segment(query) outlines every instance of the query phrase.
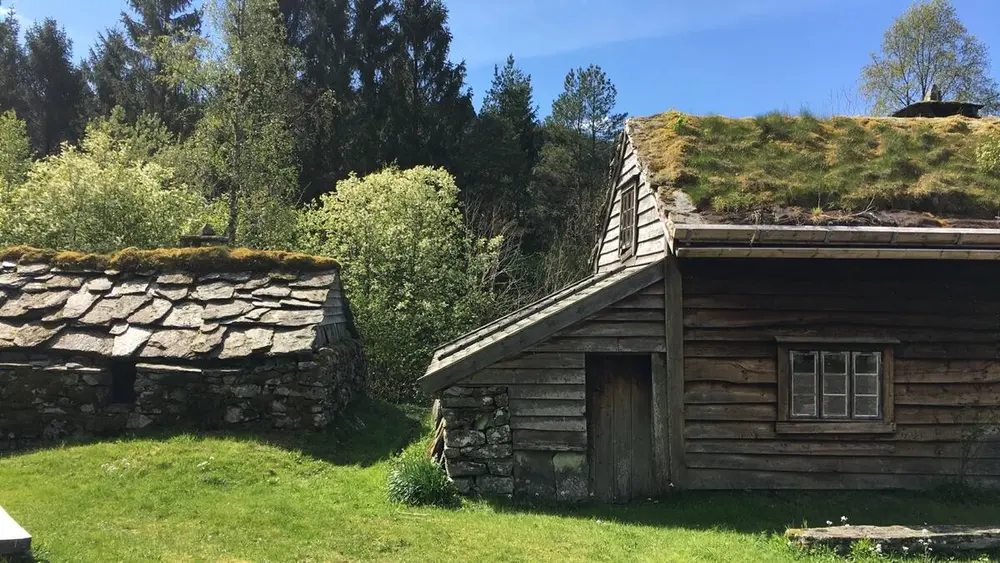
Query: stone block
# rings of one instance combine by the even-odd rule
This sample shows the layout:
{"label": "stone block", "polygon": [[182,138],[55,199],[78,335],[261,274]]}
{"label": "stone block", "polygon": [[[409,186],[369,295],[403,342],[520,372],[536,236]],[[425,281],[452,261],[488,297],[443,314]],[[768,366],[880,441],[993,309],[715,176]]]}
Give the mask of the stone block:
{"label": "stone block", "polygon": [[509,425],[503,425],[501,426],[495,426],[486,430],[485,434],[487,439],[487,444],[499,444],[510,443],[512,439],[511,429]]}
{"label": "stone block", "polygon": [[479,492],[484,495],[491,496],[508,496],[512,494],[514,489],[513,478],[507,477],[488,475],[477,478],[476,483]]}
{"label": "stone block", "polygon": [[560,452],[553,455],[552,462],[555,475],[556,499],[565,502],[575,502],[587,499],[589,491],[589,468],[585,454],[576,452]]}
{"label": "stone block", "polygon": [[512,475],[513,463],[513,459],[503,459],[501,460],[493,460],[486,462],[491,475],[508,476]]}
{"label": "stone block", "polygon": [[486,439],[483,433],[475,430],[465,430],[455,429],[447,431],[445,437],[445,442],[448,447],[455,447],[460,448],[470,446],[479,446],[486,443]]}
{"label": "stone block", "polygon": [[448,408],[474,408],[480,406],[480,399],[473,397],[450,397],[446,396],[441,399],[444,406]]}
{"label": "stone block", "polygon": [[552,452],[528,451],[516,451],[513,457],[513,467],[512,472],[516,496],[523,498],[533,498],[550,500],[555,498],[555,475],[552,460],[553,456]]}
{"label": "stone block", "polygon": [[442,393],[442,397],[466,397],[474,395],[474,389],[466,387],[455,386],[445,389]]}
{"label": "stone block", "polygon": [[474,478],[460,478],[452,478],[452,482],[457,490],[460,494],[469,494],[474,492]]}
{"label": "stone block", "polygon": [[469,450],[467,456],[474,459],[500,459],[509,458],[512,454],[512,446],[509,444],[492,444]]}
{"label": "stone block", "polygon": [[509,424],[510,420],[509,410],[506,408],[498,408],[493,412],[492,421],[493,426],[500,426]]}
{"label": "stone block", "polygon": [[485,475],[488,471],[486,464],[477,462],[454,460],[447,459],[446,462],[447,472],[452,478],[456,477]]}

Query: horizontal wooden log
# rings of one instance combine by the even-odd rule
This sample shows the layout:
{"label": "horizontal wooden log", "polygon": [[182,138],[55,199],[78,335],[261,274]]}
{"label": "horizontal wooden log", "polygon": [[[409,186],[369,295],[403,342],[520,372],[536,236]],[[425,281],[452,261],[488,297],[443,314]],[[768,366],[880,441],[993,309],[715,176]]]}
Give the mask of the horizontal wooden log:
{"label": "horizontal wooden log", "polygon": [[585,401],[577,400],[550,400],[528,399],[512,399],[510,402],[510,411],[512,416],[556,416],[560,417],[569,416],[584,416],[586,408]]}
{"label": "horizontal wooden log", "polygon": [[[1000,383],[958,383],[936,384],[910,384],[895,384],[895,405],[959,406],[1000,406]],[[998,423],[1000,423],[1000,412],[998,412]]]}
{"label": "horizontal wooden log", "polygon": [[820,421],[796,420],[798,421],[780,421],[775,424],[775,431],[780,435],[798,435],[813,436],[824,434],[841,436],[855,434],[869,435],[890,434],[895,433],[896,427],[894,422],[874,421],[860,421],[856,420],[844,421],[834,421],[830,420]]}
{"label": "horizontal wooden log", "polygon": [[872,338],[897,339],[910,345],[922,343],[935,344],[939,343],[972,344],[994,343],[1000,340],[1000,331],[990,330],[948,329],[926,329],[892,328],[831,323],[817,325],[793,327],[741,328],[686,328],[684,335],[685,341],[750,341],[773,342],[775,338],[790,337],[806,339],[815,338],[837,337],[847,334],[860,339]]}
{"label": "horizontal wooden log", "polygon": [[749,403],[777,403],[777,390],[775,384],[756,384],[713,382],[689,382],[685,382],[685,388],[684,400],[685,404]]}
{"label": "horizontal wooden log", "polygon": [[687,421],[710,420],[739,421],[775,421],[777,417],[776,405],[770,404],[734,404],[730,405],[685,405],[685,417]]}
{"label": "horizontal wooden log", "polygon": [[904,424],[963,424],[986,425],[1000,425],[1000,410],[994,407],[929,407],[905,405],[895,406],[896,422]]}
{"label": "horizontal wooden log", "polygon": [[896,359],[894,366],[895,383],[1000,383],[1000,360],[926,360],[908,359],[904,360]]}
{"label": "horizontal wooden log", "polygon": [[896,348],[895,357],[899,359],[931,359],[954,360],[997,360],[1000,355],[995,344],[987,343],[975,343],[971,344],[957,343],[904,343]]}
{"label": "horizontal wooden log", "polygon": [[848,442],[856,441],[933,442],[937,441],[968,442],[972,440],[984,442],[1000,441],[1000,428],[957,425],[896,424],[896,432],[891,434],[869,435],[827,435],[817,434],[810,436],[788,435],[778,435],[775,431],[775,422],[688,421],[685,425],[685,438],[689,440],[712,439],[733,439],[750,441],[776,439],[791,440],[830,440]]}
{"label": "horizontal wooden log", "polygon": [[[725,490],[759,489],[763,490],[780,489],[848,490],[867,489],[898,489],[925,490],[934,488],[948,483],[954,477],[939,475],[867,474],[849,473],[823,473],[812,471],[796,473],[792,472],[759,471],[724,469],[692,469],[687,472],[688,479],[687,487],[692,489]],[[971,477],[966,480],[971,485],[993,489],[1000,488],[1000,478],[992,477]]]}
{"label": "horizontal wooden log", "polygon": [[557,431],[547,431],[520,429],[513,429],[513,450],[569,451],[583,452],[587,450],[587,437],[586,432]]}
{"label": "horizontal wooden log", "polygon": [[510,422],[510,426],[514,429],[549,431],[559,431],[586,432],[587,428],[587,421],[585,417],[581,416],[569,416],[565,417],[545,416],[512,416]]}
{"label": "horizontal wooden log", "polygon": [[638,294],[645,295],[659,295],[661,296],[665,294],[665,290],[663,282],[657,282],[639,291]]}
{"label": "horizontal wooden log", "polygon": [[663,337],[665,332],[665,323],[661,320],[652,322],[622,321],[601,322],[588,320],[560,332],[558,336],[563,337],[580,337],[603,336],[626,337]]}
{"label": "horizontal wooden log", "polygon": [[665,318],[663,309],[621,309],[609,308],[587,319],[589,321],[601,321],[605,322],[612,321],[627,321],[650,322],[656,322],[663,323]]}
{"label": "horizontal wooden log", "polygon": [[685,358],[684,363],[684,373],[685,381],[717,381],[735,383],[777,383],[777,366],[774,358],[717,359],[711,358]]}
{"label": "horizontal wooden log", "polygon": [[467,379],[471,383],[491,385],[530,385],[534,384],[557,385],[585,385],[586,378],[585,371],[579,368],[567,369],[550,368],[534,369],[523,368],[525,369],[488,369],[478,372]]}
{"label": "horizontal wooden log", "polygon": [[651,352],[665,352],[665,339],[654,337],[589,337],[583,338],[561,337],[554,337],[535,346],[530,350],[542,352],[626,353]]}
{"label": "horizontal wooden log", "polygon": [[917,442],[817,440],[811,438],[804,440],[689,440],[685,450],[690,453],[764,455],[839,456],[868,456],[881,457],[886,456],[960,459],[967,456],[982,459],[1000,459],[1000,442],[984,443],[975,448],[975,455],[969,456],[963,444],[955,442]]}
{"label": "horizontal wooden log", "polygon": [[520,354],[511,358],[503,360],[493,364],[492,368],[508,369],[513,368],[578,368],[583,369],[585,366],[585,358],[583,354],[567,353],[529,353]]}
{"label": "horizontal wooden log", "polygon": [[692,454],[685,456],[688,468],[707,469],[737,469],[755,471],[838,473],[933,475],[959,475],[964,469],[965,475],[979,475],[1000,477],[1000,465],[991,459],[962,460],[945,458],[879,457],[861,457],[855,456],[835,457],[831,456],[775,455],[707,454]]}
{"label": "horizontal wooden log", "polygon": [[684,328],[742,328],[813,327],[825,325],[834,325],[893,328],[936,328],[948,330],[960,329],[997,331],[996,315],[941,315],[914,314],[903,311],[894,313],[873,313],[859,314],[855,312],[820,311],[770,311],[684,309]]}
{"label": "horizontal wooden log", "polygon": [[661,296],[653,295],[636,294],[615,303],[613,307],[620,309],[662,309],[664,305],[664,301]]}
{"label": "horizontal wooden log", "polygon": [[559,385],[516,385],[509,387],[508,392],[509,399],[547,399],[570,400],[585,400],[586,396],[586,392],[585,385],[572,385],[563,384]]}
{"label": "horizontal wooden log", "polygon": [[761,359],[768,358],[774,361],[777,353],[776,343],[772,342],[736,342],[714,341],[693,341],[684,343],[684,352],[685,360],[692,358],[711,358],[715,359],[732,358],[743,360],[748,359]]}
{"label": "horizontal wooden log", "polygon": [[865,313],[897,313],[901,311],[922,314],[1000,314],[1000,300],[940,299],[934,293],[925,291],[908,297],[901,297],[897,290],[882,287],[877,293],[863,297],[856,294],[848,295],[818,295],[814,293],[803,295],[780,294],[776,295],[747,294],[687,294],[683,303],[686,309],[712,309],[788,311],[831,311]]}

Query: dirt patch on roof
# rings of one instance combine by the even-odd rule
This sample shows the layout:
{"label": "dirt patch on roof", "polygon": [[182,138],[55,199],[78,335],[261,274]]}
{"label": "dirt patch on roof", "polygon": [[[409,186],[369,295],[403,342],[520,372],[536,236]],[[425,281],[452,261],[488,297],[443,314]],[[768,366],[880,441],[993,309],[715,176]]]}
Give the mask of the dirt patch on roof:
{"label": "dirt patch on roof", "polygon": [[993,118],[973,119],[959,116],[943,118],[893,118],[839,117],[819,119],[809,115],[791,116],[775,113],[752,118],[732,118],[668,112],[650,117],[630,119],[627,128],[639,157],[648,170],[650,182],[668,203],[676,189],[684,192],[707,222],[841,225],[930,226],[1000,226],[995,220],[1000,210],[1000,176],[986,171],[977,160],[977,151],[984,139],[1000,136],[1000,120]]}

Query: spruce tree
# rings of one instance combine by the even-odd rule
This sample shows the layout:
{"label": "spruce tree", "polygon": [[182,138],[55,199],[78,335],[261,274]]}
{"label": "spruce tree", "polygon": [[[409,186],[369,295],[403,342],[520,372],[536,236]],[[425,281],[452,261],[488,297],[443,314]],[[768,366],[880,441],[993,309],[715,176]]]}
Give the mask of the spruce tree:
{"label": "spruce tree", "polygon": [[74,66],[71,59],[72,45],[65,32],[53,19],[49,18],[31,27],[26,35],[26,81],[28,86],[26,118],[33,151],[40,155],[56,154],[62,142],[76,143],[85,126],[84,107],[87,92],[82,71]]}
{"label": "spruce tree", "polygon": [[12,14],[8,13],[0,22],[0,112],[14,110],[23,120],[26,111],[25,64],[25,54],[20,41],[20,27],[17,20]]}

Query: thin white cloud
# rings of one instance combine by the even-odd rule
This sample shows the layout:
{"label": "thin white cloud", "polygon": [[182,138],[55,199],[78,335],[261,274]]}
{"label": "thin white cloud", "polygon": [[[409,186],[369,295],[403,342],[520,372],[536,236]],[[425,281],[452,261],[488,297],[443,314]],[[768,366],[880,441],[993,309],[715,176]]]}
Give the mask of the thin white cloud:
{"label": "thin white cloud", "polygon": [[709,0],[571,0],[451,0],[447,2],[451,29],[453,33],[452,59],[465,59],[470,66],[493,63],[511,53],[520,58],[543,57],[624,41],[667,36],[730,27],[754,19],[769,16],[818,11],[835,4],[837,0]]}

